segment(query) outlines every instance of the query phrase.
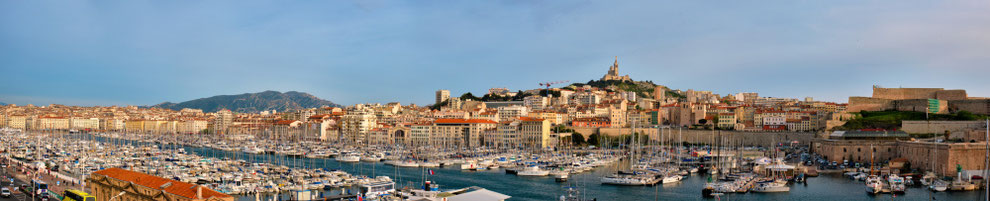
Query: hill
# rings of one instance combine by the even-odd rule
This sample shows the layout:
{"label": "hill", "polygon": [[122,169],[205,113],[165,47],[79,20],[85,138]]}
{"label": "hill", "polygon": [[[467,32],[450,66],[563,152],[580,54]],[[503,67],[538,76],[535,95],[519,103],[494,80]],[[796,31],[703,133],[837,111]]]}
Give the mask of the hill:
{"label": "hill", "polygon": [[[596,80],[592,80],[586,83],[574,83],[567,87],[581,87],[587,85],[594,87],[601,88],[608,90],[618,90],[632,92],[636,92],[639,97],[647,98],[652,97],[653,92],[658,85],[655,84],[651,81],[626,81],[614,80],[604,81]],[[682,98],[682,95],[676,93],[672,91],[668,88],[664,87],[667,91],[667,96],[674,97]]]}
{"label": "hill", "polygon": [[[909,120],[926,120],[926,116],[924,112],[903,111],[861,111],[852,119],[848,121],[842,126],[834,128],[837,130],[877,129],[882,129],[893,130],[901,128],[902,121]],[[982,115],[977,115],[967,111],[960,111],[953,114],[929,114],[927,120],[944,121],[967,121],[984,119],[987,117]]]}
{"label": "hill", "polygon": [[214,112],[225,108],[235,112],[252,113],[267,110],[285,111],[295,109],[311,108],[325,106],[337,107],[341,106],[330,101],[324,100],[307,93],[291,91],[283,93],[276,91],[265,91],[257,93],[248,93],[236,95],[220,95],[207,98],[203,98],[177,103],[166,102],[152,106],[153,107],[176,110],[180,110],[184,108],[201,109],[205,112]]}

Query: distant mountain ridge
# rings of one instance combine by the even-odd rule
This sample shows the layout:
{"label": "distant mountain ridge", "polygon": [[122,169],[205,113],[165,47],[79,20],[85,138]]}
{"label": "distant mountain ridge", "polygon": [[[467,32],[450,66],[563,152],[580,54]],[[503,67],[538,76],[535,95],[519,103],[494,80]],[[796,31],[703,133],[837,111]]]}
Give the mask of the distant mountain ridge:
{"label": "distant mountain ridge", "polygon": [[150,107],[176,110],[180,110],[184,108],[200,109],[206,112],[215,112],[222,109],[228,109],[235,112],[247,113],[251,113],[269,110],[286,111],[296,109],[312,108],[324,106],[339,107],[339,105],[327,100],[321,99],[310,94],[301,92],[291,91],[283,93],[271,90],[257,93],[247,93],[236,95],[220,95],[206,98],[202,98],[178,103],[164,102]]}

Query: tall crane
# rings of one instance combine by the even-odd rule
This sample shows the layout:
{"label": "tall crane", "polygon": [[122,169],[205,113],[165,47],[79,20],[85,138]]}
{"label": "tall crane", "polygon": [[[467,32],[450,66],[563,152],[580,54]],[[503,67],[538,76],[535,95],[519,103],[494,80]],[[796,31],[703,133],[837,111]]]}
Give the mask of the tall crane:
{"label": "tall crane", "polygon": [[559,81],[547,82],[539,83],[539,85],[545,87],[547,95],[548,98],[552,98],[552,95],[549,90],[550,86],[558,84],[566,83],[571,82],[568,80],[563,80]]}

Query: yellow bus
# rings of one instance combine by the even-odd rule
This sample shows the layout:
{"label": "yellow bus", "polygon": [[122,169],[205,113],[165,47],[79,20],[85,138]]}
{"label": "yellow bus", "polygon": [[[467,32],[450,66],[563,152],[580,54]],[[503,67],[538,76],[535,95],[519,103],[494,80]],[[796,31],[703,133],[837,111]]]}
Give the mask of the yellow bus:
{"label": "yellow bus", "polygon": [[64,193],[62,201],[95,201],[95,196],[89,195],[89,194],[79,190],[70,189],[66,189]]}

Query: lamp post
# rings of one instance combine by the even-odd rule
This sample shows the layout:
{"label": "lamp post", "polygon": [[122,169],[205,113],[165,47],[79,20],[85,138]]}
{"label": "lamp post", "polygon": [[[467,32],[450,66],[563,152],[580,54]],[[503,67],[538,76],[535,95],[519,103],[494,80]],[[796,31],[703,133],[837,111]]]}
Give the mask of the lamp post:
{"label": "lamp post", "polygon": [[120,193],[110,198],[108,201],[112,201],[116,198],[125,194],[126,194],[126,191],[121,191]]}

